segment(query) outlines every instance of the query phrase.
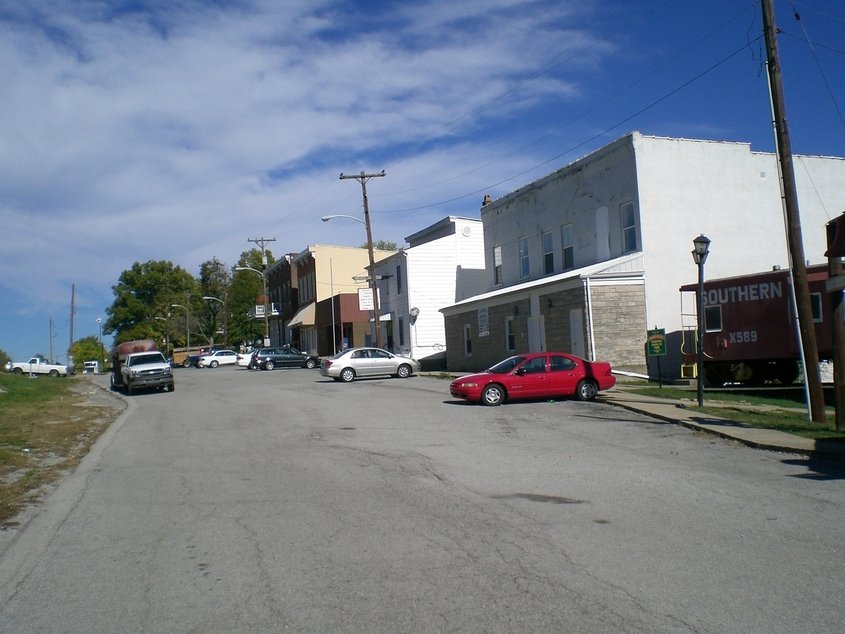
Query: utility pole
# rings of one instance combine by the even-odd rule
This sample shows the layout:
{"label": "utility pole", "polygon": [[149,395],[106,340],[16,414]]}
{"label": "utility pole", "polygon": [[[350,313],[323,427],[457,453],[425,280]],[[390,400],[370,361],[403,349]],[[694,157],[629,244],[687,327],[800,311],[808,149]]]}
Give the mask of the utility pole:
{"label": "utility pole", "polygon": [[802,233],[789,134],[787,125],[774,19],[773,0],[761,0],[765,41],[767,54],[767,68],[772,101],[773,121],[780,168],[782,200],[786,219],[787,237],[792,269],[804,365],[804,374],[811,417],[814,422],[825,422],[824,396],[820,380],[818,355],[803,245]]}
{"label": "utility pole", "polygon": [[375,347],[382,348],[381,330],[380,323],[380,310],[374,256],[374,252],[366,186],[366,182],[372,178],[386,176],[385,169],[378,173],[367,174],[363,171],[358,175],[348,175],[340,174],[340,179],[354,179],[360,182],[362,189],[364,217],[367,236],[367,240],[370,271],[370,285],[373,298],[373,307],[375,330]]}
{"label": "utility pole", "polygon": [[76,310],[75,303],[75,284],[72,284],[72,286],[69,326],[69,345],[67,355],[67,361],[69,367],[75,364],[72,356],[72,350],[74,334],[74,319]]}
{"label": "utility pole", "polygon": [[262,255],[262,267],[261,271],[262,275],[263,287],[264,319],[264,347],[270,346],[269,325],[269,302],[266,272],[268,263],[266,253],[266,243],[277,241],[276,238],[262,238],[248,239],[248,242],[256,243],[260,247]]}

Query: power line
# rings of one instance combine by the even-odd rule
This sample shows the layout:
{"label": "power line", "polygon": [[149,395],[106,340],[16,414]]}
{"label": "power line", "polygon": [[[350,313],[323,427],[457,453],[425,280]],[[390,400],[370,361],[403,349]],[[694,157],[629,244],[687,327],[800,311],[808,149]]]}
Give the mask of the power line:
{"label": "power line", "polygon": [[374,210],[373,213],[402,213],[422,210],[445,205],[478,195],[498,186],[525,175],[574,151],[603,136],[647,111],[661,103],[741,53],[749,46],[764,37],[760,35],[741,47],[654,101],[601,131],[560,153],[528,169],[474,191],[449,199],[415,207],[389,210]]}

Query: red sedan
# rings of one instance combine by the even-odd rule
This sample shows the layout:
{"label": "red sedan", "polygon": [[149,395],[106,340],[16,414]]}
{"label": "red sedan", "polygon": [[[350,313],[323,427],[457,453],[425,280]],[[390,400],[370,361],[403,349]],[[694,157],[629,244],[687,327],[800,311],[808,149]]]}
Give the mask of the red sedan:
{"label": "red sedan", "polygon": [[502,361],[486,371],[457,378],[450,385],[450,392],[453,397],[480,402],[486,405],[498,405],[508,400],[538,398],[553,398],[573,395],[583,401],[595,399],[599,390],[605,390],[614,387],[616,380],[611,371],[611,365],[607,362],[588,361],[571,354],[556,352],[515,355]]}

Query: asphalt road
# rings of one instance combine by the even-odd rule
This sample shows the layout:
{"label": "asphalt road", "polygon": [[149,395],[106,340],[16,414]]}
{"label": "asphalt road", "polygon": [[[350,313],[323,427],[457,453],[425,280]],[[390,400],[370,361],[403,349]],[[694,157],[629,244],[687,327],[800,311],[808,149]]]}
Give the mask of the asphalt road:
{"label": "asphalt road", "polygon": [[177,392],[132,395],[125,415],[102,437],[84,463],[52,492],[23,529],[0,535],[0,632],[842,632],[845,589],[845,488],[841,466],[742,447],[598,403],[537,402],[489,408],[451,401],[446,381],[428,376],[338,384],[307,370],[261,372],[222,368],[177,370]]}

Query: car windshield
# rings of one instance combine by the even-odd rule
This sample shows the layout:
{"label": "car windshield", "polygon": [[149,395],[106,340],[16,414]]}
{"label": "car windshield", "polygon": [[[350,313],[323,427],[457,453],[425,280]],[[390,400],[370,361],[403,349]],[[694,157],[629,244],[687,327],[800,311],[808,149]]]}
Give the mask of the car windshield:
{"label": "car windshield", "polygon": [[134,366],[152,363],[165,363],[164,359],[161,353],[152,353],[149,354],[134,356],[129,359],[128,366]]}
{"label": "car windshield", "polygon": [[509,372],[519,364],[525,360],[525,357],[519,356],[514,356],[509,358],[508,358],[489,368],[488,372],[499,374],[504,374]]}

